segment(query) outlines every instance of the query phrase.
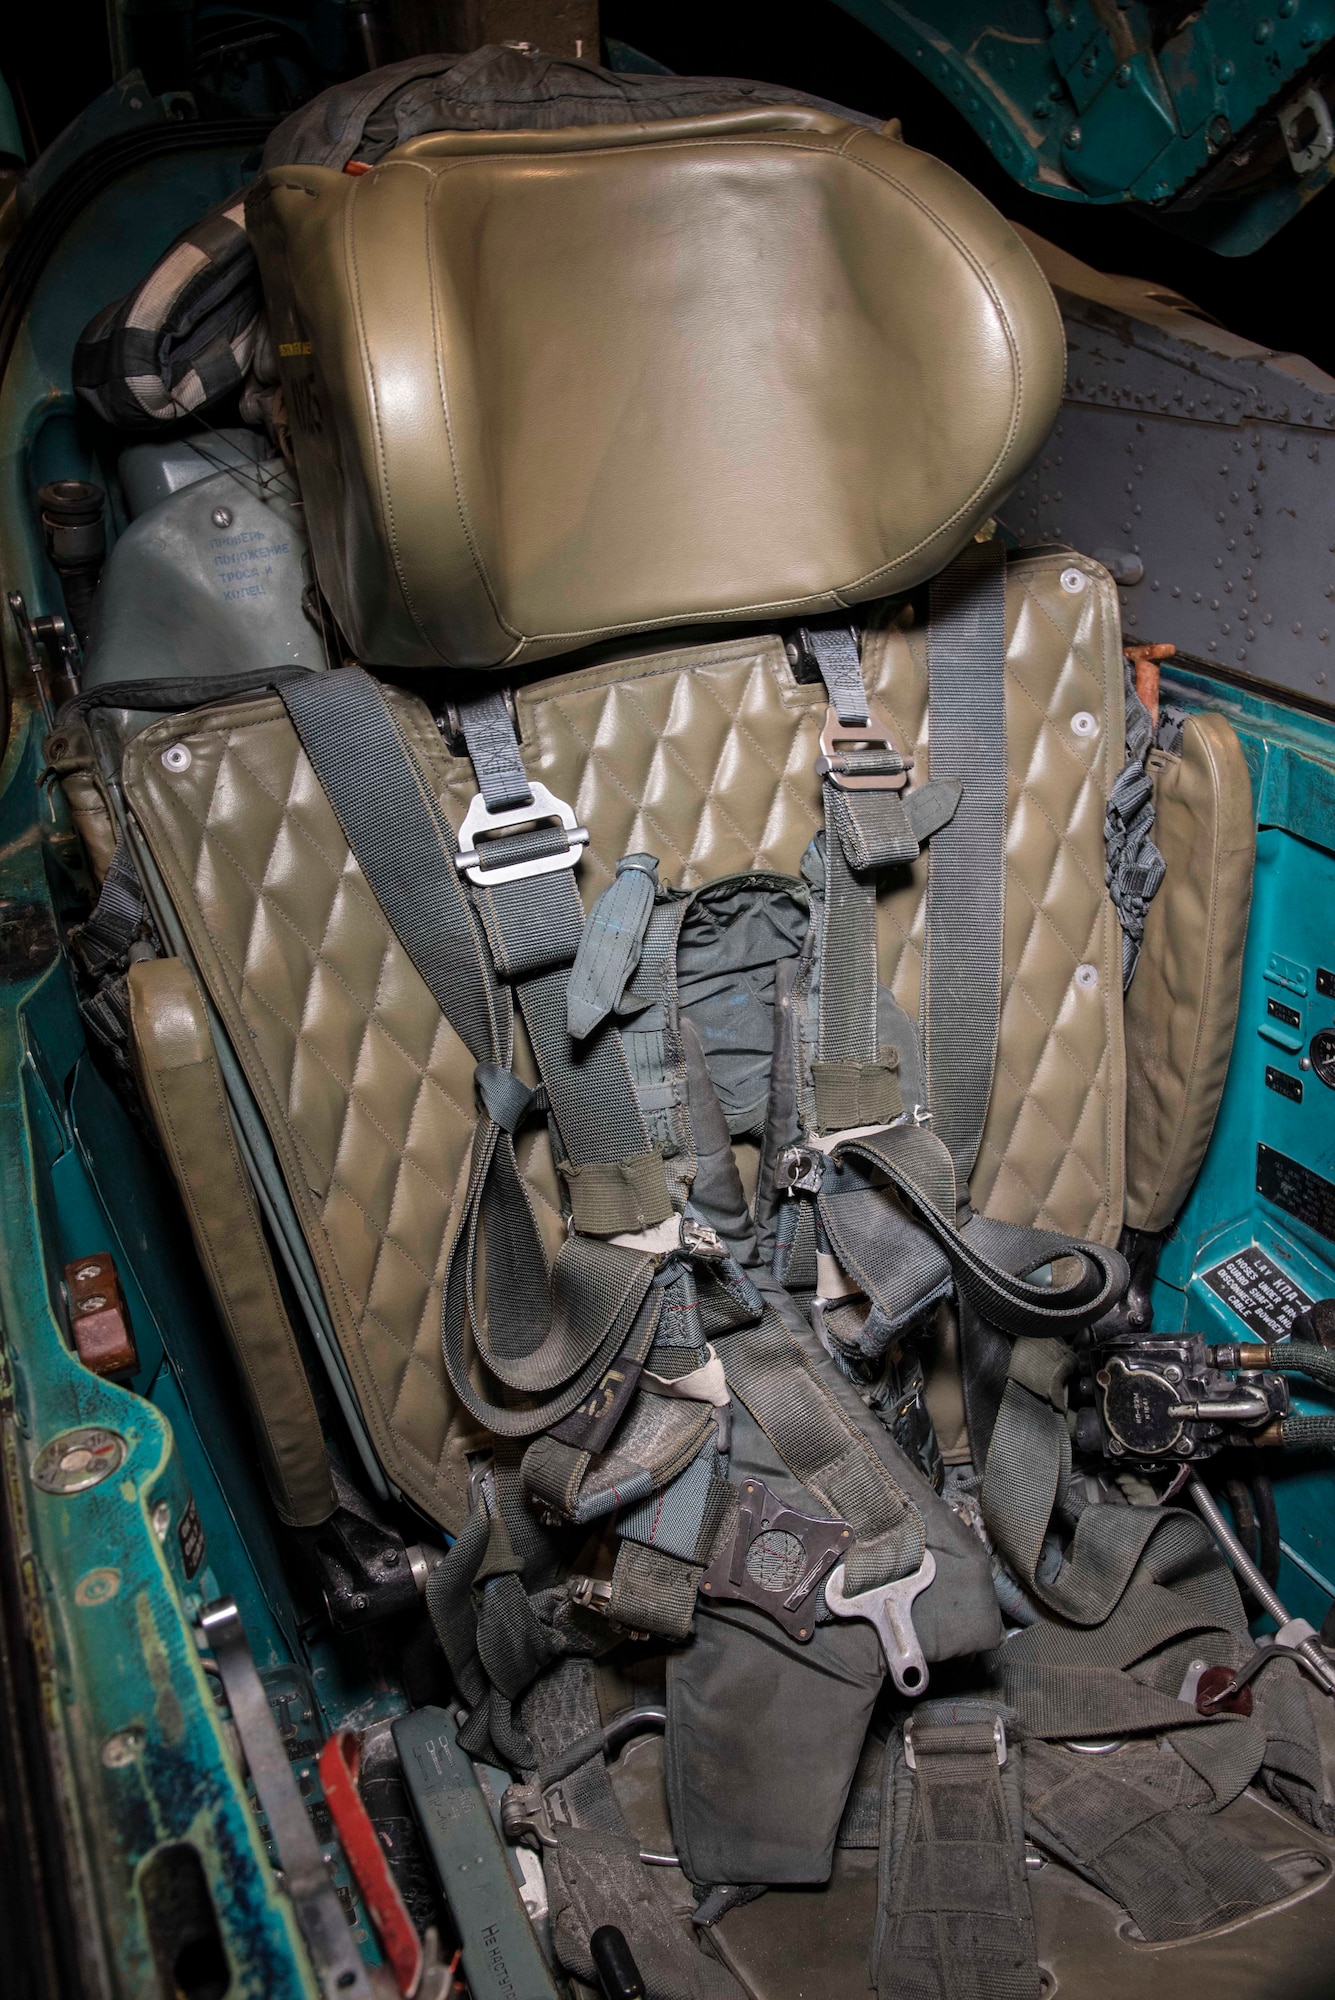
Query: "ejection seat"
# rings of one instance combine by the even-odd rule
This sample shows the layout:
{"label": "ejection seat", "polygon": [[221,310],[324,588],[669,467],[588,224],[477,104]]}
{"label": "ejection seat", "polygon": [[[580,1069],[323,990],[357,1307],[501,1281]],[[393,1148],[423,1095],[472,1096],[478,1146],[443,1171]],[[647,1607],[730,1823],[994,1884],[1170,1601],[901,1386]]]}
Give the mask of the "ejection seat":
{"label": "ejection seat", "polygon": [[[1219,717],[1189,717],[1177,748],[1154,752],[1164,884],[1109,866],[1118,780],[1150,750],[1149,722],[1128,703],[1115,590],[1100,565],[1069,549],[1003,550],[991,514],[1048,434],[1063,381],[1061,320],[1026,248],[981,197],[931,157],[819,111],[782,107],[636,127],[419,137],[359,176],[300,166],[265,174],[248,199],[316,571],[346,656],[386,683],[382,705],[462,858],[502,971],[526,920],[515,884],[572,879],[599,946],[576,961],[585,1020],[616,1024],[647,1144],[631,1163],[600,1150],[596,1069],[560,1105],[528,1042],[555,1032],[527,1003],[513,1021],[514,1056],[482,1063],[421,971],[440,912],[411,917],[416,880],[395,843],[407,793],[368,795],[356,734],[332,742],[293,678],[148,727],[123,759],[132,846],[171,957],[130,971],[138,1066],[250,1391],[279,1513],[314,1531],[336,1506],[335,1487],[254,1202],[255,1188],[372,1483],[464,1545],[491,1455],[515,1488],[502,1411],[520,1433],[554,1380],[485,1388],[476,1347],[446,1359],[457,1243],[481,1214],[479,1153],[513,1140],[519,1186],[550,1260],[590,1237],[651,1261],[688,1238],[782,1291],[790,1331],[851,1429],[892,1439],[905,1491],[925,1511],[934,1485],[954,1499],[915,1613],[930,1670],[1001,1640],[975,1497],[1007,1369],[975,1311],[957,1312],[949,1282],[908,1295],[860,1278],[801,1198],[808,1136],[825,1150],[907,1122],[940,1137],[956,1169],[949,1224],[999,1257],[1008,1226],[1094,1247],[1166,1227],[1200,1163],[1228,1060],[1250,877],[1249,788],[1236,740]],[[876,1907],[875,1814],[844,1807],[880,1671],[868,1627],[868,1647],[830,1708],[856,1736],[837,1798],[824,1798],[792,1712],[788,1776],[771,1774],[752,1874],[719,1874],[704,1821],[727,1822],[729,1773],[675,1770],[671,1829],[645,1753],[615,1780],[641,1846],[675,1842],[686,1872],[662,1871],[646,1931],[651,1991],[674,1989],[664,1925],[690,1938],[691,1884],[789,1883],[762,1903],[726,1897],[688,1991],[862,1993]],[[679,1465],[635,1463],[635,1491],[609,1497],[584,1451],[564,1499],[545,1468],[548,1512],[597,1526],[620,1497],[654,1503],[602,1568],[585,1549],[584,1606],[680,1643],[690,1623],[649,1558],[675,1556],[694,1602],[710,1556],[699,1514],[688,1555],[657,1541],[665,1493],[686,1508],[700,1425]],[[1039,1953],[1062,1992],[1089,1994],[1217,1960],[1208,1938],[1150,1954],[1110,1900],[1053,1860],[1034,1877]],[[1293,1897],[1328,1879],[1334,1845],[1249,1798],[1230,1808],[1252,1846],[1301,1850]],[[1257,1917],[1276,1979],[1237,1992],[1314,1992],[1294,1909]],[[905,844],[842,867],[877,787]],[[803,950],[809,914],[844,897],[814,1000]],[[580,1697],[612,1711],[652,1670],[599,1668]],[[468,1311],[480,1322],[518,1268],[479,1254]],[[575,1886],[558,1894],[573,1971],[586,1977]],[[794,1512],[835,1514],[780,1470],[765,1475]],[[700,1687],[678,1692],[677,1729],[710,1734]],[[538,1731],[541,1699],[515,1683],[516,1718]],[[581,1157],[561,1121],[582,1108],[593,1134]]]}

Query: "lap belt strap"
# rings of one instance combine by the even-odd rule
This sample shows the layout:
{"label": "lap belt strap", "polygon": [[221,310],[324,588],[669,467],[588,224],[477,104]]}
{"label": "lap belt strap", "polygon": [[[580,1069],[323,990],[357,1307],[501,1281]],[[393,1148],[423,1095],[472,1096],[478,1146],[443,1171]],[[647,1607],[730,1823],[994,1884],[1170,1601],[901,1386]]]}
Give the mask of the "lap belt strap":
{"label": "lap belt strap", "polygon": [[[935,1134],[913,1124],[841,1141],[829,1156],[813,1152],[808,1169],[821,1223],[842,1267],[890,1318],[930,1275],[931,1244],[941,1256],[941,1275],[952,1276],[961,1294],[1001,1332],[1013,1336],[1048,1328],[1071,1336],[1103,1315],[1125,1291],[1129,1272],[1120,1254],[1103,1246],[976,1217],[963,1229],[956,1227],[956,1182],[953,1160]],[[897,1229],[885,1189],[892,1190],[914,1222],[921,1225],[930,1242],[920,1250],[925,1269],[904,1274],[908,1232]],[[1077,1276],[1065,1285],[1037,1285],[1020,1275],[1065,1256],[1079,1260]],[[791,1174],[802,1167],[803,1149],[796,1149]]]}
{"label": "lap belt strap", "polygon": [[1018,2000],[1037,2000],[1039,1984],[1026,1864],[1019,1746],[1008,1740],[1003,1709],[984,1700],[929,1701],[917,1708],[887,1752],[882,1824],[879,1902],[871,1962],[879,2000]]}
{"label": "lap belt strap", "polygon": [[1278,1900],[1285,1892],[1281,1878],[1261,1855],[1210,1820],[1215,1804],[1210,1788],[1181,1756],[1166,1756],[1159,1739],[1109,1755],[1083,1755],[1036,1742],[1025,1746],[1025,1824],[1032,1838],[1122,1905],[1148,1942],[1161,1942],[1197,1935]]}
{"label": "lap belt strap", "polygon": [[827,1507],[832,1517],[847,1522],[857,1538],[845,1564],[845,1591],[850,1597],[914,1573],[922,1564],[927,1541],[921,1514],[862,1436],[842,1414],[807,1365],[804,1355],[771,1307],[756,1326],[715,1337],[715,1347],[724,1364],[729,1387],[750,1412],[788,1469]]}

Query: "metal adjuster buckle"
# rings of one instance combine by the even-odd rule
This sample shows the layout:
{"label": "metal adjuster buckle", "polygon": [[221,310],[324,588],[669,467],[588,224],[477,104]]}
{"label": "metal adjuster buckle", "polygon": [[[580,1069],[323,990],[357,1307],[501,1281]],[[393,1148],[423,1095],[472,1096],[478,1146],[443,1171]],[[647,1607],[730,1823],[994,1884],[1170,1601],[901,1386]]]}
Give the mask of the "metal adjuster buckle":
{"label": "metal adjuster buckle", "polygon": [[802,1193],[816,1194],[821,1191],[828,1157],[816,1147],[801,1144],[788,1147],[778,1157],[775,1170],[777,1185],[789,1194]]}
{"label": "metal adjuster buckle", "polygon": [[[821,753],[815,764],[816,775],[828,779],[840,789],[904,790],[908,783],[908,775],[915,760],[900,751],[888,720],[874,702],[868,700],[868,719],[863,723],[841,721],[833,705],[827,708],[819,740]],[[897,773],[855,775],[842,773],[833,768],[834,760],[843,753],[870,748],[883,749],[902,757],[903,768]]]}
{"label": "metal adjuster buckle", "polygon": [[[611,1614],[612,1584],[610,1580],[602,1580],[580,1575],[572,1575],[566,1579],[566,1596],[573,1605],[607,1619],[609,1623],[618,1624]],[[647,1640],[651,1635],[646,1631],[623,1627],[627,1637],[632,1640]]]}
{"label": "metal adjuster buckle", "polygon": [[[998,1768],[1005,1768],[1008,1756],[1008,1746],[1003,1720],[998,1716],[993,1719],[992,1733]],[[910,1770],[917,1771],[917,1761],[912,1742],[915,1717],[911,1717],[904,1723],[903,1742],[905,1762]]]}
{"label": "metal adjuster buckle", "polygon": [[[530,780],[531,801],[520,806],[491,811],[481,793],[474,796],[459,830],[460,846],[455,858],[457,868],[475,883],[490,885],[530,878],[573,867],[580,858],[580,850],[590,842],[589,830],[579,824],[573,806],[555,797],[542,783]],[[522,861],[487,867],[477,844],[478,833],[493,833],[502,829],[541,824],[546,821],[558,821],[566,833],[567,843],[563,851]]]}

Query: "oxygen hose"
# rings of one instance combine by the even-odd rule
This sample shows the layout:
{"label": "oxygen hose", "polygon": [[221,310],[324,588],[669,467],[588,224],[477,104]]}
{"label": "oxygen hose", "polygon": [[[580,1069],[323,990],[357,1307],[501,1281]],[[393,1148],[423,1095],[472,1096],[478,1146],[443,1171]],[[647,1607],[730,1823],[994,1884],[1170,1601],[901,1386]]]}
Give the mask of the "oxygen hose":
{"label": "oxygen hose", "polygon": [[[1243,1372],[1264,1369],[1303,1374],[1322,1386],[1335,1390],[1335,1351],[1315,1343],[1286,1341],[1274,1344],[1241,1344],[1216,1350],[1221,1366]],[[1329,1414],[1287,1416],[1257,1435],[1255,1442],[1266,1444],[1279,1443],[1287,1450],[1335,1449],[1335,1413]]]}

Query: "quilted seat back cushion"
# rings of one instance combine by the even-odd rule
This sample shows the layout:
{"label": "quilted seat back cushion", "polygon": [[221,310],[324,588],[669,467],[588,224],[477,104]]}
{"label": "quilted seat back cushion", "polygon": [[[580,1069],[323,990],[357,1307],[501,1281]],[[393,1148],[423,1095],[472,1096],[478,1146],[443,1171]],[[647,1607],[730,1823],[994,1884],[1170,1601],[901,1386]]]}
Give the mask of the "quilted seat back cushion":
{"label": "quilted seat back cushion", "polygon": [[357,657],[386,668],[489,667],[568,652],[605,636],[730,617],[750,623],[872,600],[933,575],[973,533],[1043,443],[1061,395],[1064,349],[1057,306],[1030,253],[996,210],[945,166],[892,137],[811,108],[787,104],[635,126],[418,136],[357,177],[319,166],[273,167],[247,195],[247,225],[260,263],[319,581]]}
{"label": "quilted seat back cushion", "polygon": [[[370,1429],[390,1479],[445,1527],[456,1529],[466,1514],[466,1452],[480,1441],[452,1401],[440,1354],[440,1287],[445,1254],[465,1182],[474,1114],[471,1062],[379,911],[277,698],[267,697],[152,725],[125,753],[126,790],[271,1135]],[[1030,556],[1008,565],[1006,702],[1010,785],[1003,1002],[997,1080],[972,1188],[977,1206],[1008,1219],[1116,1241],[1122,1218],[1124,1077],[1118,931],[1102,882],[1105,796],[1122,763],[1122,685],[1115,592],[1097,565],[1077,563],[1085,587],[1062,588],[1071,557]],[[576,807],[592,838],[578,877],[586,905],[612,880],[618,857],[636,848],[657,854],[664,881],[685,888],[752,867],[794,874],[822,815],[816,761],[823,691],[795,682],[779,638],[747,639],[619,661],[529,686],[516,697],[528,770]],[[925,637],[885,614],[872,621],[865,647],[868,682],[928,771]],[[881,974],[910,1012],[918,1006],[926,864],[889,879],[881,897]],[[471,766],[451,755],[421,702],[396,693],[395,706],[456,827],[473,792]],[[529,1133],[520,1152],[540,1216],[554,1246],[563,1228],[546,1134]],[[161,752],[180,741],[193,752],[186,770],[167,769]]]}

